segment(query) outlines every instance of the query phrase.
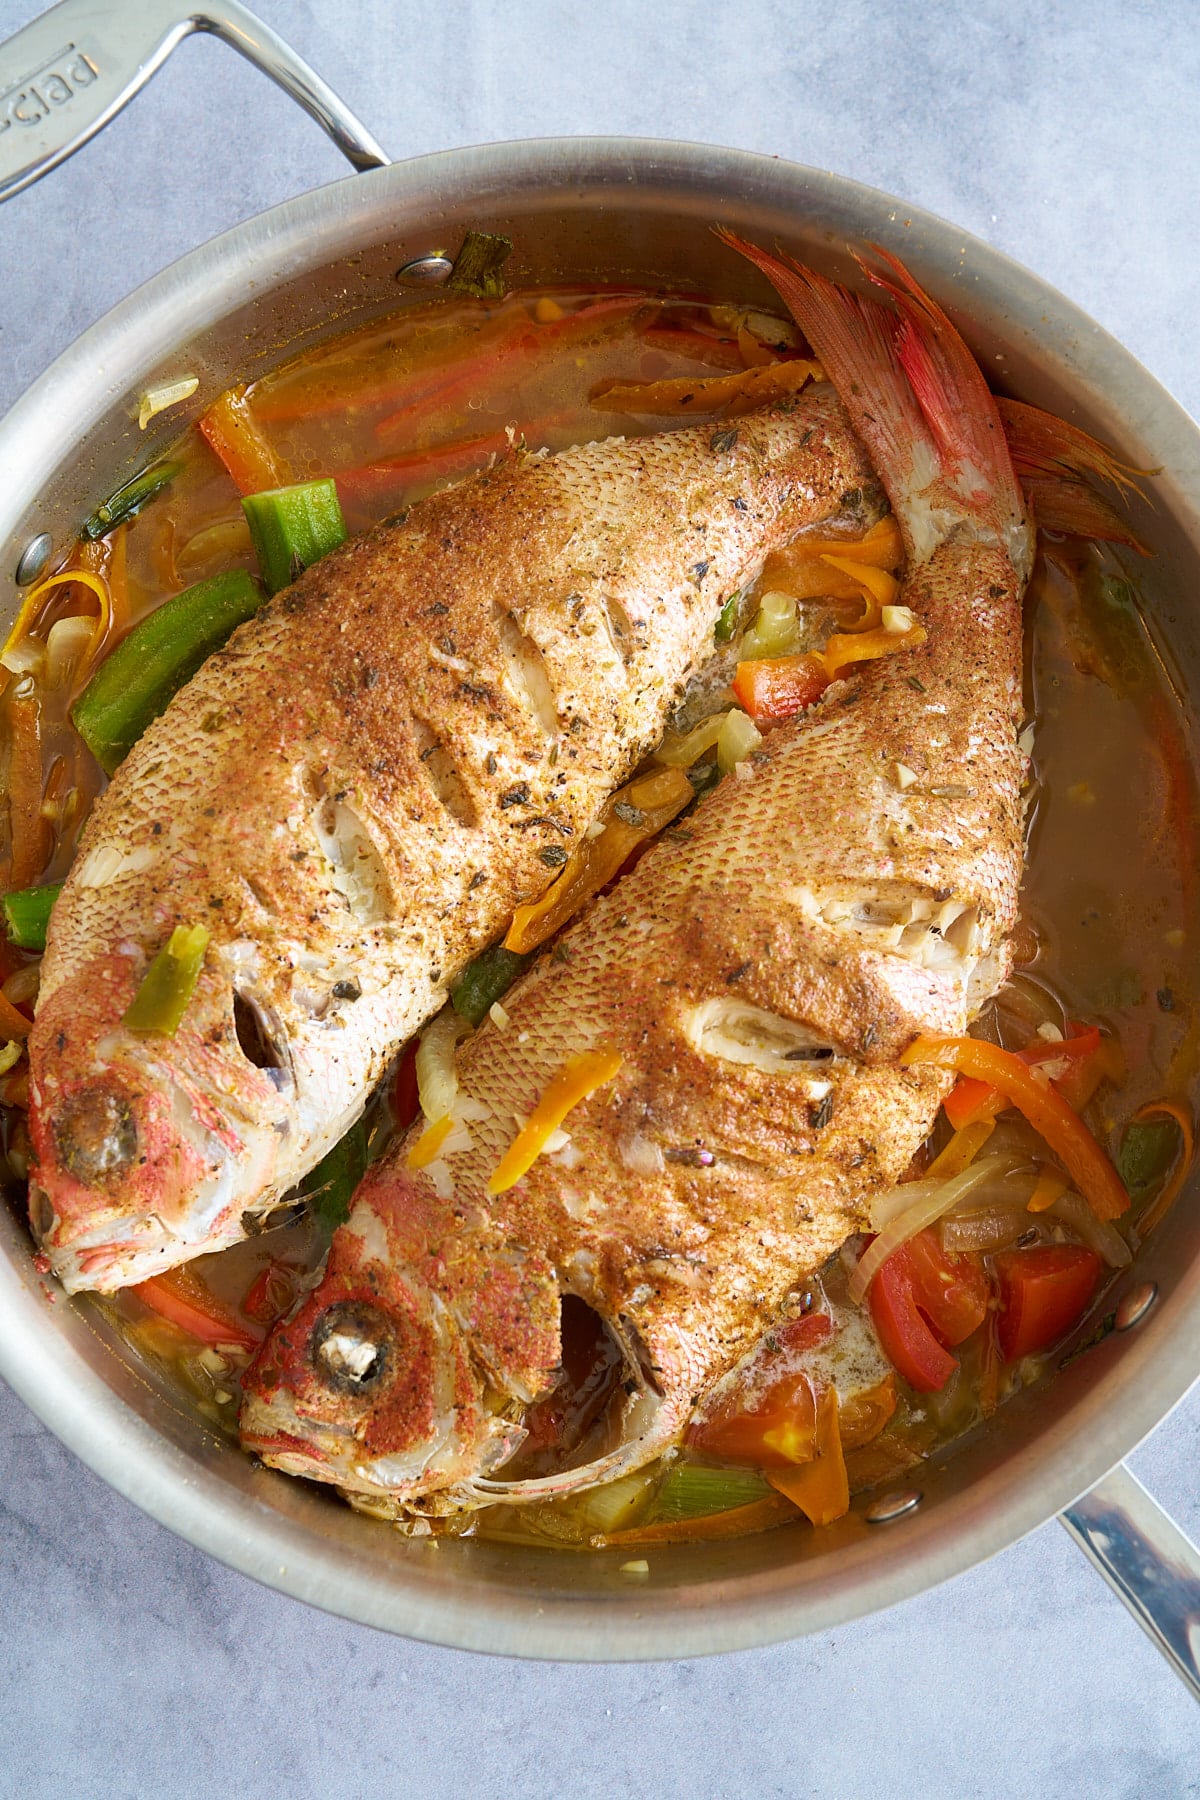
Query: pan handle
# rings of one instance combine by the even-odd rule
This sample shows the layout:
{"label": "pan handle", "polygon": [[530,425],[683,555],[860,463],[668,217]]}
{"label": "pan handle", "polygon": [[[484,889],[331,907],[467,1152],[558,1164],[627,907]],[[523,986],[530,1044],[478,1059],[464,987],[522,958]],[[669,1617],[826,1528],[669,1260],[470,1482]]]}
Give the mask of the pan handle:
{"label": "pan handle", "polygon": [[189,10],[185,0],[62,0],[0,46],[0,202],[12,196],[59,164],[93,136],[148,82],[183,38],[198,30],[216,35],[261,69],[311,114],[357,170],[387,165],[389,158],[367,130],[311,68],[292,52],[287,44],[237,0],[219,0]]}
{"label": "pan handle", "polygon": [[1175,1670],[1195,1699],[1200,1700],[1200,1553],[1123,1463],[1119,1464],[1061,1515],[1062,1523]]}

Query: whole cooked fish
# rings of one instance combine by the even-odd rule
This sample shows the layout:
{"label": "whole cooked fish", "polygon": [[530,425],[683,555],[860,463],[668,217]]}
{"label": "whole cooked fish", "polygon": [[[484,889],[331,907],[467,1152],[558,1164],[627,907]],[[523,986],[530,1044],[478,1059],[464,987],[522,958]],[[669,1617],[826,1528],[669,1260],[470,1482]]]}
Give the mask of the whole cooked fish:
{"label": "whole cooked fish", "polygon": [[[798,530],[859,505],[871,471],[832,391],[823,386],[777,410],[744,415],[733,429],[700,426],[634,441],[612,440],[553,456],[515,455],[328,556],[242,627],[146,731],[94,812],[51,922],[30,1056],[33,1229],[66,1287],[111,1290],[229,1242],[309,1170],[351,1124],[397,1048],[444,999],[447,983],[545,885],[607,796],[658,737],[683,685],[710,652],[719,609]],[[212,933],[198,985],[175,1035],[138,1035],[121,1024],[150,962],[178,925]]]}
{"label": "whole cooked fish", "polygon": [[[896,1181],[928,1132],[951,1077],[931,1067],[902,1067],[900,1053],[923,1030],[959,1034],[1006,976],[1022,866],[1021,600],[1034,542],[991,395],[953,327],[897,270],[892,285],[901,317],[754,253],[777,281],[869,446],[903,529],[909,562],[903,597],[926,630],[923,645],[864,667],[770,737],[742,773],[707,796],[505,999],[506,1029],[487,1024],[459,1055],[460,1122],[443,1155],[454,1184],[443,1199],[408,1142],[369,1172],[317,1286],[269,1337],[245,1379],[243,1443],[275,1465],[408,1510],[436,1512],[568,1492],[638,1467],[679,1436],[697,1399],[761,1336],[788,1290],[866,1223],[869,1196]],[[532,1480],[505,1480],[502,1465],[521,1443],[523,1409],[559,1379],[561,1295],[576,1294],[605,1320],[627,1361],[626,1393],[611,1449],[586,1464]],[[556,1082],[585,1094],[564,1119],[568,1135],[509,1186],[512,1140]]]}

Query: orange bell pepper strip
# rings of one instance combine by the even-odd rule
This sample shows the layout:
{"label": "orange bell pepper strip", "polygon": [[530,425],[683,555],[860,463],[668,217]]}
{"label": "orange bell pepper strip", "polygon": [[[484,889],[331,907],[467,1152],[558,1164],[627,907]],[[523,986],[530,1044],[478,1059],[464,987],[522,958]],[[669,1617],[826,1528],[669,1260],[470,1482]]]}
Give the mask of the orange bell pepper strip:
{"label": "orange bell pepper strip", "polygon": [[488,1180],[487,1192],[494,1196],[506,1191],[522,1178],[541,1154],[546,1143],[571,1111],[592,1093],[614,1079],[625,1060],[620,1053],[609,1050],[583,1052],[571,1058],[550,1081],[525,1125],[518,1132]]}
{"label": "orange bell pepper strip", "polygon": [[198,421],[200,431],[227,471],[240,494],[247,495],[287,485],[292,478],[288,464],[269,445],[251,414],[244,384],[223,393]]}
{"label": "orange bell pepper strip", "polygon": [[1177,1196],[1189,1171],[1194,1155],[1194,1133],[1190,1112],[1181,1102],[1173,1100],[1160,1100],[1145,1104],[1136,1111],[1131,1122],[1140,1122],[1153,1117],[1167,1117],[1174,1120],[1181,1132],[1181,1151],[1170,1177],[1153,1203],[1138,1220],[1138,1231],[1143,1238],[1165,1215]]}
{"label": "orange bell pepper strip", "polygon": [[503,947],[523,955],[529,953],[546,941],[594,895],[618,874],[631,854],[659,831],[694,797],[695,791],[683,768],[673,766],[647,771],[616,792],[601,815],[605,829],[596,837],[585,841],[570,857],[558,876],[537,900],[517,908]]}
{"label": "orange bell pepper strip", "polygon": [[1057,1155],[1098,1218],[1107,1221],[1120,1217],[1129,1207],[1129,1196],[1110,1158],[1077,1114],[1053,1088],[1039,1083],[1021,1057],[981,1039],[922,1034],[900,1055],[901,1066],[929,1065],[956,1070],[987,1082],[1014,1104]]}
{"label": "orange bell pepper strip", "polygon": [[7,1041],[23,1041],[29,1034],[33,1025],[4,994],[0,992],[0,1039]]}
{"label": "orange bell pepper strip", "polygon": [[783,362],[773,362],[725,375],[707,378],[685,377],[638,383],[610,379],[598,383],[589,393],[589,405],[600,411],[660,416],[731,415],[793,396],[821,374],[818,364],[800,359]]}
{"label": "orange bell pepper strip", "polygon": [[814,1455],[811,1460],[794,1468],[765,1470],[768,1481],[804,1512],[814,1526],[828,1525],[844,1515],[849,1509],[849,1486],[839,1425],[839,1405],[836,1387],[830,1386],[823,1394],[817,1408]]}
{"label": "orange bell pepper strip", "polygon": [[810,653],[776,658],[760,658],[738,663],[732,686],[739,703],[756,724],[774,724],[789,718],[815,702],[830,684],[821,656]]}

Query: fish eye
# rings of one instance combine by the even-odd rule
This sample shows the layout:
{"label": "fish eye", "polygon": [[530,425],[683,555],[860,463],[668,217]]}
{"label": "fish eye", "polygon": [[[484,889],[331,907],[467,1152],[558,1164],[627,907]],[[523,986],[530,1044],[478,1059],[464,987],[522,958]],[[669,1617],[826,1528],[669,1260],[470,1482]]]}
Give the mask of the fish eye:
{"label": "fish eye", "polygon": [[315,1371],[331,1388],[343,1393],[359,1396],[372,1392],[383,1380],[390,1365],[394,1332],[389,1320],[378,1309],[361,1302],[339,1302],[327,1308],[315,1325],[310,1342],[309,1356]]}
{"label": "fish eye", "polygon": [[123,1175],[136,1158],[138,1151],[138,1131],[129,1101],[108,1088],[92,1086],[84,1088],[68,1098],[52,1124],[56,1152],[61,1165],[80,1182],[92,1185]]}

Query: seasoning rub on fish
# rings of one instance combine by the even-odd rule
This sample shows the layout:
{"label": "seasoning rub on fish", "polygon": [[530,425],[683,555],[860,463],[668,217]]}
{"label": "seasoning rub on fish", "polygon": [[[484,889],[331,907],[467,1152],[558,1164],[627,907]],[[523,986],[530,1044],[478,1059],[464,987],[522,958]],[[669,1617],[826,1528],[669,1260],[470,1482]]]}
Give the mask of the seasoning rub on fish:
{"label": "seasoning rub on fish", "polygon": [[[449,980],[546,884],[612,790],[658,738],[683,685],[711,651],[715,618],[772,551],[802,529],[854,506],[872,476],[833,392],[824,387],[719,431],[703,426],[634,441],[612,440],[552,456],[513,456],[328,556],[236,632],[136,744],[96,809],[52,918],[30,1051],[31,1224],[66,1288],[114,1289],[239,1238],[251,1218],[294,1185],[350,1126],[399,1045],[442,1003]],[[173,1036],[122,1023],[152,961],[177,931],[194,958],[209,933],[198,982]]]}
{"label": "seasoning rub on fish", "polygon": [[[919,1032],[960,1033],[1006,977],[1022,867],[1021,602],[1034,542],[993,400],[961,339],[896,264],[885,277],[900,316],[755,251],[785,296],[870,448],[902,528],[909,560],[903,598],[925,630],[919,647],[864,666],[767,739],[740,778],[721,783],[505,997],[506,1029],[486,1025],[458,1055],[459,1125],[441,1152],[454,1184],[443,1198],[408,1141],[368,1172],[318,1285],[270,1336],[247,1375],[241,1425],[245,1446],[281,1468],[330,1482],[402,1517],[566,1494],[635,1469],[681,1435],[694,1405],[775,1320],[786,1293],[866,1223],[869,1196],[896,1181],[928,1132],[951,1075],[901,1058]],[[504,1463],[521,1444],[523,1410],[559,1379],[561,1295],[576,1294],[600,1315],[625,1353],[627,1379],[610,1449],[586,1464],[529,1480],[505,1479]],[[532,1128],[554,1093],[564,1132],[527,1166]]]}

